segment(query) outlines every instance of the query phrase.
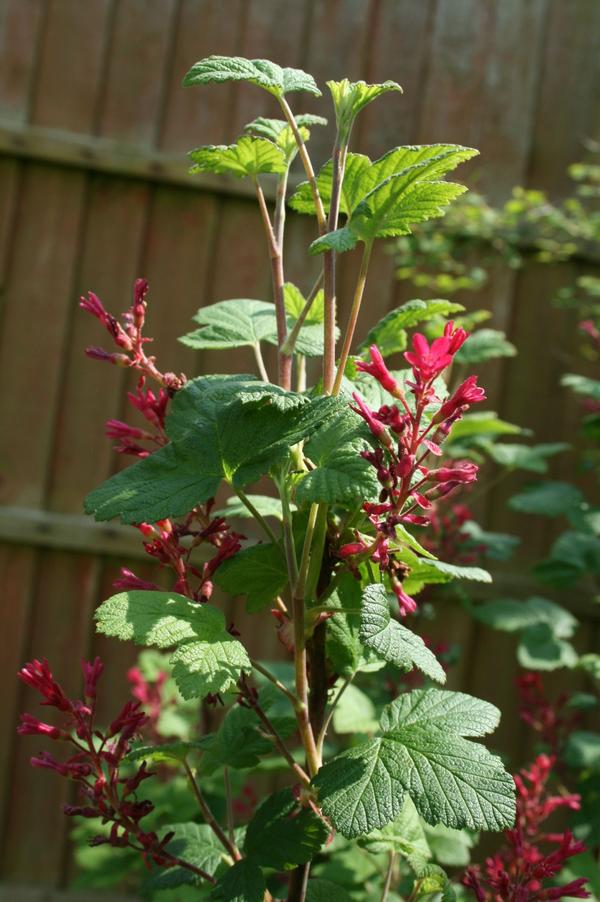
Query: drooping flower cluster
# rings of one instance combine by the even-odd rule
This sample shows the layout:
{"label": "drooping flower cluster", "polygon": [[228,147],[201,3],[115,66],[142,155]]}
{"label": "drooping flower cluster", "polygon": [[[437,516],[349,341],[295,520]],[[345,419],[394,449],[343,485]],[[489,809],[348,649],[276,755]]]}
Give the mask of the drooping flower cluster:
{"label": "drooping flower cluster", "polygon": [[446,465],[431,467],[426,462],[431,455],[438,458],[442,456],[441,444],[470,405],[485,400],[484,390],[477,385],[477,376],[470,376],[443,402],[436,394],[435,380],[452,364],[454,356],[468,338],[468,333],[451,322],[446,325],[443,335],[429,344],[424,335],[418,333],[413,336],[413,349],[404,355],[412,370],[412,378],[404,384],[414,398],[410,404],[403,386],[393,377],[375,344],[370,349],[370,362],[358,362],[358,369],[372,376],[399,403],[382,405],[377,411],[371,409],[356,392],[353,396],[356,405],[353,409],[362,416],[377,442],[377,448],[362,453],[376,470],[381,489],[377,503],[366,502],[362,507],[375,531],[375,537],[357,534],[355,542],[347,543],[338,550],[343,559],[358,555],[375,563],[387,573],[403,614],[415,611],[416,603],[402,589],[403,567],[395,558],[391,546],[399,524],[427,525],[431,521],[435,501],[452,493],[458,486],[471,483],[477,478],[478,467],[470,461],[454,461]]}
{"label": "drooping flower cluster", "polygon": [[[535,759],[529,770],[523,770],[514,778],[517,789],[517,817],[515,827],[505,833],[506,844],[500,852],[487,859],[483,867],[469,867],[463,878],[463,885],[471,890],[478,902],[540,902],[565,898],[589,898],[585,878],[578,878],[561,887],[552,884],[568,859],[586,850],[585,844],[575,839],[569,830],[559,833],[547,832],[545,822],[558,808],[579,809],[579,796],[566,794],[552,795],[547,787],[556,758],[543,754]],[[548,852],[539,846],[550,847]]]}
{"label": "drooping flower cluster", "polygon": [[35,735],[66,742],[71,748],[72,754],[61,762],[46,750],[31,758],[32,767],[49,769],[78,783],[83,804],[62,806],[66,815],[101,819],[103,824],[110,825],[109,832],[92,837],[90,845],[110,844],[115,847],[130,847],[140,852],[145,861],[167,868],[177,865],[215,882],[203,871],[171,854],[166,848],[173,834],[168,834],[161,838],[153,831],[144,830],[140,822],[155,808],[149,800],[138,800],[136,793],[141,783],[153,775],[144,762],[123,776],[123,762],[131,747],[131,743],[149,721],[140,702],[128,701],[107,729],[102,731],[96,723],[97,683],[103,672],[103,663],[97,658],[92,662],[82,661],[84,681],[84,699],[70,699],[55,679],[46,661],[33,661],[25,665],[19,673],[20,680],[43,695],[42,705],[53,707],[60,713],[62,723],[58,726],[43,722],[29,714],[21,714],[20,735]]}
{"label": "drooping flower cluster", "polygon": [[479,542],[475,543],[464,529],[464,525],[474,520],[472,512],[467,505],[459,504],[453,504],[449,510],[434,508],[430,513],[429,531],[424,536],[419,536],[419,540],[424,547],[441,559],[450,563],[466,565],[474,565],[480,562],[487,549],[486,544]]}
{"label": "drooping flower cluster", "polygon": [[[147,306],[148,284],[145,279],[137,279],[134,285],[132,306],[123,315],[123,325],[107,311],[98,297],[92,292],[80,300],[80,306],[98,319],[106,329],[119,349],[118,353],[109,353],[98,347],[86,348],[87,356],[139,371],[141,375],[135,391],[127,393],[129,401],[151,426],[151,430],[140,428],[115,419],[109,419],[106,424],[106,435],[118,441],[116,452],[144,458],[169,442],[164,423],[172,397],[187,381],[185,374],[163,373],[157,366],[155,357],[146,355],[144,346],[153,339],[143,336]],[[214,499],[194,508],[181,522],[166,518],[155,525],[143,523],[137,526],[145,539],[144,547],[149,555],[176,574],[173,590],[199,602],[208,601],[213,591],[212,576],[221,563],[240,549],[240,541],[244,536],[231,530],[223,517],[211,517]],[[120,577],[114,583],[115,588],[126,590],[135,589],[157,590],[160,586],[139,578],[129,568],[122,568]],[[216,550],[213,557],[199,566],[191,562],[191,553],[201,544],[211,544]],[[145,386],[149,377],[160,385],[157,392]]]}

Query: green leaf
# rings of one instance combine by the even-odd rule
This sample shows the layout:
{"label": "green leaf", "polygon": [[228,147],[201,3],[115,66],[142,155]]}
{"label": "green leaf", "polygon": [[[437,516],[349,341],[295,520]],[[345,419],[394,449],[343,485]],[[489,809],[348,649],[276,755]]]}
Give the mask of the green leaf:
{"label": "green leaf", "polygon": [[246,81],[264,89],[280,98],[287,92],[305,91],[316,96],[322,96],[312,76],[301,70],[290,68],[282,68],[271,61],[260,59],[250,60],[240,57],[231,57],[214,55],[203,59],[194,64],[184,78],[182,85],[186,86],[237,81]]}
{"label": "green leaf", "polygon": [[552,670],[562,667],[572,668],[578,664],[578,656],[572,645],[563,639],[559,638],[548,623],[539,623],[524,630],[517,652],[518,661],[523,668],[531,670]]}
{"label": "green leaf", "polygon": [[210,604],[199,605],[176,593],[143,590],[120,593],[105,601],[96,612],[97,632],[124,640],[132,640],[137,644],[150,645],[165,648],[176,644],[177,648],[171,657],[173,675],[184,698],[203,697],[211,693],[225,692],[234,688],[242,672],[251,672],[251,664],[243,645],[226,631],[224,614]]}
{"label": "green leaf", "polygon": [[471,334],[468,341],[462,346],[455,356],[455,362],[467,366],[482,363],[500,357],[511,357],[516,355],[517,351],[513,344],[507,340],[503,332],[488,328],[481,328]]}
{"label": "green leaf", "polygon": [[269,543],[267,544],[258,544],[242,550],[222,563],[216,571],[213,578],[215,583],[231,596],[247,596],[247,610],[252,613],[264,610],[282,593],[288,581],[287,567],[284,554],[280,546]]}
{"label": "green leaf", "polygon": [[352,126],[356,117],[361,110],[378,97],[385,93],[392,91],[402,92],[400,85],[392,81],[388,81],[378,84],[368,84],[363,81],[351,82],[347,79],[339,81],[330,81],[326,83],[331,93],[335,111],[339,137],[342,143],[347,143]]}
{"label": "green leaf", "polygon": [[426,646],[421,638],[391,618],[388,596],[383,585],[376,584],[368,586],[363,592],[360,631],[360,637],[366,646],[371,648],[380,656],[404,670],[410,670],[415,666],[432,679],[442,683],[446,682],[446,674],[434,655]]}
{"label": "green leaf", "polygon": [[494,560],[509,560],[514,551],[521,541],[519,537],[503,533],[490,532],[483,529],[473,520],[468,520],[461,527],[461,531],[469,537],[470,541],[467,547],[471,547],[471,542],[475,546],[484,546],[484,552],[485,556]]}
{"label": "green leaf", "polygon": [[431,852],[422,822],[410,797],[406,797],[400,814],[393,822],[378,830],[373,831],[360,840],[360,845],[373,854],[379,854],[387,852],[398,852],[410,858],[416,856],[425,861],[431,858]]}
{"label": "green leaf", "polygon": [[596,401],[600,401],[600,380],[593,379],[577,374],[565,374],[561,379],[561,385],[569,388],[575,392]]}
{"label": "green leaf", "polygon": [[465,737],[479,737],[494,732],[500,721],[500,711],[493,705],[485,701],[463,693],[442,690],[437,689],[418,689],[411,692],[402,694],[384,709],[381,720],[381,726],[384,732],[391,732],[414,725],[424,725]]}
{"label": "green leaf", "polygon": [[405,798],[403,784],[401,780],[403,763],[400,749],[380,737],[349,749],[338,755],[320,769],[313,782],[318,791],[323,811],[342,835],[350,839],[383,827],[399,815]]}
{"label": "green leaf", "polygon": [[[244,127],[244,131],[252,133],[268,139],[273,142],[281,149],[285,156],[287,165],[291,164],[297,153],[298,149],[294,133],[286,120],[258,117]],[[305,143],[310,139],[309,127],[316,125],[327,125],[327,120],[320,116],[309,114],[302,114],[295,117],[302,138]]]}
{"label": "green leaf", "polygon": [[600,574],[600,538],[592,534],[567,529],[557,540],[552,547],[550,556],[538,564],[534,569],[536,575],[541,581],[562,587],[571,585],[586,574]]}
{"label": "green leaf", "polygon": [[[201,774],[210,774],[224,766],[236,769],[249,769],[257,767],[262,757],[273,752],[273,742],[264,733],[264,728],[253,709],[235,705],[228,710],[215,734],[211,735],[210,743],[206,742],[206,749],[200,763]],[[293,716],[281,717],[275,716],[269,711],[270,720],[284,739],[296,730],[296,722]],[[266,690],[261,690],[260,696],[261,705],[266,709],[271,708],[269,697]]]}
{"label": "green leaf", "polygon": [[327,234],[315,240],[310,246],[310,254],[318,254],[331,249],[341,252],[352,249],[359,241],[368,242],[376,238],[394,237],[411,233],[411,225],[441,216],[446,206],[467,190],[463,185],[450,182],[415,182],[411,179],[408,184],[400,172],[390,177],[371,192],[357,207],[344,228]]}
{"label": "green leaf", "polygon": [[202,327],[184,336],[180,339],[183,344],[196,349],[225,349],[246,346],[254,346],[276,333],[275,307],[272,303],[251,299],[233,299],[216,303],[199,309],[193,319]]}
{"label": "green leaf", "polygon": [[[247,498],[263,517],[272,517],[280,521],[283,519],[282,511],[282,507],[280,499],[274,497],[248,493]],[[218,516],[228,518],[239,518],[246,519],[254,516],[237,496],[233,496],[227,499],[225,507],[214,512],[214,516]]]}
{"label": "green leaf", "polygon": [[286,153],[269,139],[242,135],[233,145],[208,145],[193,150],[188,153],[194,164],[190,169],[191,174],[207,172],[230,175],[240,178],[247,177],[255,178],[261,173],[282,173],[287,169]]}
{"label": "green leaf", "polygon": [[520,493],[510,498],[508,504],[512,509],[520,512],[554,517],[562,514],[567,516],[580,508],[583,502],[582,492],[576,487],[566,482],[554,481],[544,481],[528,487]]}
{"label": "green leaf", "polygon": [[520,631],[539,624],[546,624],[557,638],[568,638],[572,636],[577,626],[577,621],[567,610],[544,598],[535,597],[522,601],[507,599],[493,601],[470,608],[475,618],[493,628],[509,632]]}
{"label": "green leaf", "polygon": [[[347,154],[343,183],[341,188],[340,207],[342,213],[349,217],[368,194],[392,175],[403,175],[408,180],[429,180],[438,178],[478,153],[475,149],[447,144],[401,146],[391,150],[373,163],[367,155],[351,153]],[[314,215],[314,202],[309,182],[301,182],[289,203],[297,212]],[[332,160],[322,167],[317,177],[317,182],[324,208],[328,213],[331,200],[332,176]]]}
{"label": "green leaf", "polygon": [[[200,824],[189,822],[165,825],[161,830],[162,837],[171,832],[175,834],[165,848],[172,854],[213,876],[220,864],[228,858],[221,844],[208,824]],[[196,885],[201,879],[187,869],[180,867],[161,869],[144,883],[145,888],[155,891],[169,889],[184,885]]]}
{"label": "green leaf", "polygon": [[435,299],[424,301],[416,299],[408,301],[391,311],[376,324],[369,332],[363,342],[359,345],[358,352],[364,354],[372,344],[376,344],[383,357],[404,351],[407,346],[407,338],[406,329],[410,328],[435,316],[447,316],[465,309],[463,305],[440,299]]}
{"label": "green leaf", "polygon": [[460,565],[455,565],[436,560],[420,560],[411,564],[411,572],[403,584],[408,594],[412,591],[418,591],[414,586],[424,584],[435,584],[446,583],[456,579],[462,579],[486,583],[492,583],[492,578],[489,572],[480,567]]}
{"label": "green leaf", "polygon": [[260,867],[248,858],[244,858],[233,865],[220,879],[212,894],[211,898],[220,902],[263,902],[266,889],[266,883]]}
{"label": "green leaf", "polygon": [[368,432],[362,419],[343,403],[338,414],[317,431],[305,447],[304,453],[316,467],[302,477],[296,488],[296,499],[301,504],[319,502],[331,504],[337,503],[352,506],[364,500],[377,497],[379,486],[375,470],[372,465],[361,456],[361,452],[369,448]]}
{"label": "green leaf", "polygon": [[552,456],[570,448],[569,444],[561,442],[557,443],[548,443],[531,446],[518,444],[504,443],[490,443],[485,446],[486,453],[497,463],[509,469],[521,469],[542,474],[546,473],[548,469],[547,459]]}
{"label": "green leaf", "polygon": [[567,740],[564,752],[564,759],[568,766],[579,770],[584,769],[589,769],[600,770],[600,734],[594,732],[578,730],[571,733]]}
{"label": "green leaf", "polygon": [[126,759],[130,761],[146,760],[158,763],[163,763],[176,761],[181,762],[190,754],[206,749],[212,742],[212,735],[208,735],[198,740],[190,741],[179,740],[158,745],[142,745],[136,746],[127,754]]}
{"label": "green leaf", "polygon": [[354,685],[349,684],[339,699],[335,708],[333,718],[333,724],[336,734],[370,733],[376,732],[378,725],[378,721],[375,707],[368,695]]}
{"label": "green leaf", "polygon": [[290,447],[313,432],[338,409],[339,402],[332,398],[310,399],[269,385],[226,377],[211,379],[201,378],[189,383],[175,395],[166,428],[173,442],[111,478],[87,496],[85,510],[103,521],[119,515],[125,523],[155,522],[166,517],[179,516],[214,496],[222,480],[237,489],[252,483],[288,457]]}
{"label": "green leaf", "polygon": [[500,830],[513,825],[515,813],[514,782],[499,760],[483,747],[462,737],[486,733],[497,721],[499,712],[492,706],[467,696],[439,690],[419,690],[402,696],[384,710],[381,722],[382,736],[340,754],[322,768],[314,779],[324,812],[343,835],[350,838],[382,828],[399,814],[404,790],[409,794],[421,815],[431,824],[440,822],[449,827]]}
{"label": "green leaf", "polygon": [[339,884],[320,878],[316,878],[308,880],[306,896],[306,902],[352,902],[352,898]]}
{"label": "green leaf", "polygon": [[326,644],[327,656],[330,660],[333,668],[336,672],[345,677],[352,676],[359,668],[362,659],[363,647],[359,637],[360,621],[361,587],[359,582],[348,572],[341,576],[337,587],[329,601],[329,607],[338,611],[327,621]]}
{"label": "green leaf", "polygon": [[440,824],[434,826],[425,824],[424,832],[433,857],[437,862],[446,867],[458,867],[463,868],[470,863],[471,850],[475,844],[475,836],[467,830],[456,830]]}
{"label": "green leaf", "polygon": [[329,832],[322,819],[309,808],[302,808],[294,798],[290,789],[284,789],[268,797],[257,809],[248,826],[244,846],[244,853],[259,865],[281,871],[289,870],[311,860],[328,837]]}
{"label": "green leaf", "polygon": [[[307,300],[297,286],[290,282],[284,283],[284,302],[286,311],[294,322],[298,319],[303,310]],[[305,320],[306,325],[318,325],[322,326],[324,319],[324,293],[321,288],[317,293],[312,303]]]}
{"label": "green leaf", "polygon": [[489,411],[466,414],[458,421],[454,425],[446,443],[449,445],[461,439],[490,435],[494,436],[523,434],[523,430],[519,427],[499,419],[496,413]]}

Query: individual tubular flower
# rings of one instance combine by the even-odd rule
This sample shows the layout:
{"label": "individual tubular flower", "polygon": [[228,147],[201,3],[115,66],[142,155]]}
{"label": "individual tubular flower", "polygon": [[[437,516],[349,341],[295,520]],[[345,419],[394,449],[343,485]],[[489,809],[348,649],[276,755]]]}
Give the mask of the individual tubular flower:
{"label": "individual tubular flower", "polygon": [[370,352],[371,362],[358,361],[356,365],[359,371],[368,373],[376,379],[382,386],[385,389],[393,395],[396,395],[399,389],[396,381],[388,369],[380,352],[376,345],[371,345]]}

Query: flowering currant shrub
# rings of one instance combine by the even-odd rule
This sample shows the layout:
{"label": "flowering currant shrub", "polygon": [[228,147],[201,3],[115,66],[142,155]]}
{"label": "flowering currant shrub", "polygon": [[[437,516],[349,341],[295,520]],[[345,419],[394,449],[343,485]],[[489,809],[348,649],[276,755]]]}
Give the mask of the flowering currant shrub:
{"label": "flowering currant shrub", "polygon": [[[443,177],[477,151],[450,144],[396,147],[376,161],[348,150],[352,127],[359,112],[383,93],[401,91],[397,83],[329,82],[337,132],[331,158],[316,174],[307,147],[311,129],[325,123],[318,115],[294,115],[288,101],[292,93],[321,94],[311,75],[261,60],[209,56],[192,67],[183,83],[193,86],[244,80],[270,93],[283,118],[257,118],[233,144],[192,150],[193,170],[248,178],[256,191],[272,272],[273,301],[229,299],[201,308],[184,343],[198,349],[252,348],[257,373],[188,377],[161,371],[144,335],[149,285],[136,281],[132,306],[119,322],[92,292],[80,305],[106,329],[116,349],[89,348],[89,357],[137,371],[139,383],[128,399],[145,420],[143,429],[111,419],[106,430],[120,452],[138,459],[88,495],[85,509],[99,520],[118,519],[139,529],[147,552],[171,575],[168,591],[123,569],[112,596],[95,613],[99,633],[161,652],[129,673],[134,695],[108,727],[97,724],[95,702],[102,664],[85,662],[82,699],[67,699],[45,661],[26,664],[20,677],[59,713],[56,727],[24,714],[20,730],[67,744],[69,755],[58,759],[46,751],[32,761],[76,782],[82,799],[64,812],[94,824],[91,844],[145,861],[144,892],[153,898],[168,890],[178,898],[237,900],[454,899],[455,890],[432,850],[445,831],[509,831],[515,842],[532,828],[523,811],[523,778],[516,824],[515,783],[500,759],[478,740],[494,730],[501,714],[489,702],[443,689],[448,661],[414,631],[421,589],[456,579],[490,581],[489,573],[472,563],[439,560],[432,538],[441,527],[444,502],[476,479],[478,467],[452,438],[468,409],[486,398],[473,374],[449,391],[447,376],[470,337],[464,326],[450,319],[433,339],[415,330],[408,350],[406,330],[458,311],[449,301],[408,302],[374,327],[365,344],[355,348],[355,330],[375,240],[408,234],[413,224],[438,216],[465,188]],[[308,251],[322,260],[322,273],[306,294],[286,280],[283,256],[286,205],[316,218],[316,236]],[[252,658],[243,635],[224,615],[222,595],[243,597],[259,631],[271,624],[281,639],[283,662],[267,663]],[[336,257],[360,247],[362,256],[348,322],[336,323]],[[278,789],[257,802],[249,772],[280,771]],[[481,899],[490,885],[499,899],[497,866],[465,877]],[[186,801],[173,803],[164,821],[152,798],[163,798],[165,782],[180,799],[183,778]],[[298,158],[306,176],[288,199],[288,174]],[[264,345],[276,348],[276,372],[268,373]],[[385,358],[401,351],[403,368],[391,370]],[[185,704],[170,712],[174,691]],[[561,861],[577,849],[560,846]],[[264,190],[273,183],[273,210]],[[248,491],[259,482],[266,495]],[[527,879],[540,879],[533,865]],[[543,876],[553,876],[553,858]]]}

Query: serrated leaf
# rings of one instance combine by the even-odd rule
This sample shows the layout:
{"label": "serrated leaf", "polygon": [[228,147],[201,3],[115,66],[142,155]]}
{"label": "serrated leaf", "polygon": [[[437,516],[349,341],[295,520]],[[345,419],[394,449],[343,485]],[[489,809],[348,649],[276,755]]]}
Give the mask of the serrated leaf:
{"label": "serrated leaf", "polygon": [[341,675],[347,677],[352,675],[358,670],[362,656],[362,644],[359,637],[360,619],[361,588],[360,583],[351,574],[347,573],[342,575],[335,591],[329,601],[329,606],[337,611],[327,622],[326,643],[327,655],[335,671]]}
{"label": "serrated leaf", "polygon": [[223,480],[234,488],[243,488],[268,472],[288,456],[290,447],[316,430],[337,408],[337,400],[330,398],[310,399],[263,383],[245,382],[225,377],[219,380],[202,378],[189,383],[175,395],[166,428],[172,443],[115,475],[87,496],[84,509],[102,521],[119,515],[125,523],[155,522],[161,519],[184,514],[197,505],[212,498]]}
{"label": "serrated leaf", "polygon": [[339,699],[334,710],[333,721],[334,731],[340,735],[358,733],[372,733],[377,730],[378,722],[375,707],[368,695],[354,685],[349,684]]}
{"label": "serrated leaf", "polygon": [[385,733],[416,724],[427,725],[465,737],[480,737],[495,731],[500,721],[500,711],[492,704],[464,693],[437,689],[419,689],[400,695],[383,710],[380,726]]}
{"label": "serrated leaf", "polygon": [[410,670],[415,666],[432,679],[442,683],[446,682],[446,674],[434,655],[426,646],[421,638],[396,621],[392,619],[387,594],[383,584],[373,584],[363,591],[360,630],[360,637],[364,643],[387,661],[394,664],[404,670]]}
{"label": "serrated leaf", "polygon": [[473,520],[468,520],[461,527],[461,531],[469,537],[470,541],[467,547],[471,547],[471,543],[479,548],[484,547],[483,553],[489,558],[496,560],[507,560],[513,555],[514,551],[521,541],[519,537],[509,534],[492,532],[484,530]]}
{"label": "serrated leaf", "polygon": [[217,885],[213,891],[211,898],[220,902],[263,902],[266,889],[266,882],[260,867],[248,858],[244,858],[234,864],[219,880]]}
{"label": "serrated leaf", "polygon": [[360,417],[343,404],[337,416],[320,428],[305,446],[304,453],[315,466],[299,482],[296,489],[296,499],[301,504],[318,502],[354,505],[363,500],[376,497],[379,487],[375,470],[370,463],[361,456],[361,452],[369,448],[368,433]]}
{"label": "serrated leaf", "polygon": [[389,824],[378,830],[373,831],[360,840],[360,845],[373,854],[380,854],[386,852],[397,852],[411,858],[417,856],[425,861],[432,857],[422,822],[410,797],[405,797],[402,809],[398,817]]}
{"label": "serrated leaf", "polygon": [[557,638],[568,638],[572,636],[577,626],[577,620],[571,613],[564,608],[544,598],[534,597],[523,601],[505,599],[493,601],[471,608],[472,612],[477,619],[493,628],[509,632],[520,631],[539,624],[546,624]]}
{"label": "serrated leaf", "polygon": [[463,185],[451,182],[411,182],[406,186],[401,173],[389,178],[376,188],[357,206],[348,223],[343,229],[328,233],[311,243],[309,250],[312,255],[332,249],[341,252],[352,249],[359,241],[368,242],[376,238],[393,237],[412,233],[410,226],[442,215],[446,206],[467,190]]}
{"label": "serrated leaf", "polygon": [[486,583],[492,583],[491,573],[480,567],[463,565],[454,565],[440,560],[427,560],[419,560],[418,564],[412,567],[408,580],[429,583],[442,583],[457,579],[462,579]]}
{"label": "serrated leaf", "polygon": [[595,401],[600,401],[600,380],[594,379],[577,374],[564,374],[561,379],[561,385],[569,388],[576,393],[584,396],[590,398]]}
{"label": "serrated leaf", "polygon": [[509,499],[508,504],[512,509],[520,512],[548,516],[552,517],[562,515],[568,515],[578,510],[583,502],[583,495],[578,488],[566,482],[554,481],[544,481],[528,487],[518,494]]}
{"label": "serrated leaf", "polygon": [[285,871],[310,861],[328,837],[329,832],[323,821],[309,808],[301,808],[290,789],[284,789],[268,797],[257,809],[247,828],[244,846],[244,853],[257,864],[280,871]]}
{"label": "serrated leaf", "polygon": [[[275,497],[248,493],[247,498],[260,514],[264,517],[272,517],[280,521],[283,520],[281,500]],[[214,517],[235,518],[240,518],[244,519],[253,518],[253,514],[237,496],[233,496],[227,499],[225,507],[214,512]]]}
{"label": "serrated leaf", "polygon": [[173,675],[184,698],[203,697],[210,693],[226,692],[235,686],[242,672],[251,672],[251,664],[243,645],[227,632],[223,613],[209,604],[199,605],[176,593],[143,590],[120,593],[103,602],[96,612],[97,630],[102,634],[144,645],[152,645],[163,648],[177,646],[170,660],[173,667]]}
{"label": "serrated leaf", "polygon": [[[244,126],[244,130],[272,141],[281,149],[285,156],[287,165],[291,164],[297,153],[298,149],[294,133],[286,120],[259,117]],[[317,125],[327,125],[327,120],[320,116],[309,114],[302,114],[295,117],[302,140],[306,143],[310,137],[309,127]]]}
{"label": "serrated leaf", "polygon": [[158,745],[142,745],[136,746],[127,754],[126,759],[130,761],[146,760],[161,763],[177,761],[181,762],[190,754],[203,750],[212,744],[212,735],[208,735],[198,740],[190,741],[179,740]]}
{"label": "serrated leaf", "polygon": [[529,670],[554,670],[560,667],[574,668],[578,662],[578,656],[573,646],[564,639],[559,638],[548,623],[538,623],[527,628],[523,631],[517,651],[517,659],[522,667]]}
{"label": "serrated leaf", "polygon": [[485,362],[500,357],[511,357],[516,355],[517,351],[513,344],[507,340],[504,333],[494,329],[485,328],[477,330],[470,335],[469,341],[464,344],[455,355],[455,362],[467,366]]}
{"label": "serrated leaf", "polygon": [[393,745],[386,745],[382,738],[375,738],[366,743],[349,749],[338,755],[320,769],[313,781],[318,791],[323,811],[342,835],[350,839],[383,827],[399,815],[404,801],[404,790],[400,777],[402,762],[401,755]]}
{"label": "serrated leaf", "polygon": [[464,415],[460,420],[455,423],[446,444],[451,444],[456,441],[474,437],[490,435],[494,436],[523,434],[524,430],[517,426],[502,420],[494,412],[484,411]]}
{"label": "serrated leaf", "polygon": [[463,868],[469,864],[472,849],[475,844],[475,836],[467,830],[456,830],[440,824],[434,826],[426,824],[424,830],[426,838],[431,850],[433,858],[442,865],[446,867],[458,867]]}
{"label": "serrated leaf", "polygon": [[[453,169],[460,163],[478,154],[476,150],[457,145],[436,144],[432,145],[403,146],[392,149],[373,163],[367,155],[352,153],[347,154],[340,200],[340,211],[349,217],[370,192],[392,175],[405,174],[407,179],[428,180],[438,178]],[[290,200],[291,207],[300,213],[314,214],[314,202],[309,182],[302,182]],[[330,160],[321,169],[317,177],[317,182],[324,208],[328,213],[331,200],[332,174],[332,161]]]}
{"label": "serrated leaf", "polygon": [[261,59],[250,60],[245,58],[214,55],[203,59],[194,64],[184,78],[182,85],[186,86],[237,81],[246,81],[264,89],[278,97],[290,92],[305,91],[316,96],[322,96],[312,76],[302,70],[290,68],[283,68],[270,61]]}
{"label": "serrated leaf", "polygon": [[546,473],[548,469],[547,459],[570,448],[569,444],[562,442],[541,444],[532,446],[508,443],[490,443],[485,446],[486,453],[499,465],[512,469],[521,469],[542,474]]}
{"label": "serrated leaf", "polygon": [[[392,813],[404,788],[425,820],[433,824],[440,822],[454,828],[501,830],[513,825],[515,816],[514,783],[498,758],[490,754],[484,747],[464,738],[459,733],[479,733],[483,727],[478,719],[480,709],[485,713],[483,728],[487,730],[493,721],[492,707],[479,709],[475,700],[459,701],[458,732],[453,729],[451,716],[445,717],[441,706],[435,724],[426,716],[429,706],[424,700],[430,691],[437,700],[441,695],[451,707],[453,693],[436,690],[420,690],[417,696],[410,692],[401,703],[406,712],[404,720],[400,715],[399,699],[383,712],[381,737],[342,753],[322,768],[314,779],[324,811],[341,833],[350,838],[382,828],[399,814],[399,809]],[[418,714],[420,705],[424,714],[421,720]],[[469,705],[474,719],[469,719]]]}
{"label": "serrated leaf", "polygon": [[600,574],[600,538],[592,534],[573,530],[566,530],[556,541],[552,547],[549,557],[535,566],[534,571],[539,580],[559,587],[568,586],[576,582],[587,573],[592,574]]}
{"label": "serrated leaf", "polygon": [[378,84],[368,84],[363,81],[351,82],[347,79],[339,81],[330,81],[326,83],[332,97],[338,130],[342,142],[347,142],[353,124],[356,117],[361,110],[378,97],[385,93],[393,91],[402,93],[402,88],[396,82],[388,81]]}
{"label": "serrated leaf", "polygon": [[[210,774],[224,766],[239,769],[255,768],[260,762],[261,757],[273,752],[273,742],[264,733],[264,727],[253,710],[239,705],[233,705],[223,719],[216,733],[212,735],[200,763],[201,774]],[[270,719],[280,735],[285,738],[295,731],[297,725],[294,716],[281,717],[273,716],[269,710]],[[260,697],[261,703],[267,710],[269,706],[267,693],[261,689]]]}
{"label": "serrated leaf", "polygon": [[[290,282],[284,283],[284,302],[286,311],[294,322],[298,319],[306,303],[306,299],[297,286]],[[324,320],[324,291],[320,289],[313,300],[305,320],[306,325],[322,325]]]}
{"label": "serrated leaf", "polygon": [[[225,851],[209,825],[190,822],[166,825],[161,831],[162,837],[171,832],[175,834],[166,847],[168,852],[211,875],[215,873],[220,864],[227,859]],[[196,885],[200,879],[188,869],[178,866],[167,869],[160,869],[144,883],[144,888],[154,891],[169,889],[184,885]]]}
{"label": "serrated leaf", "polygon": [[272,303],[246,298],[226,300],[200,308],[192,319],[203,327],[183,336],[180,340],[183,344],[196,349],[223,349],[255,345],[276,333],[275,307]]}
{"label": "serrated leaf", "polygon": [[252,613],[265,609],[281,594],[288,581],[288,573],[284,554],[280,546],[268,543],[255,545],[242,550],[222,563],[215,573],[213,579],[215,583],[231,596],[245,596],[247,600],[247,610]]}
{"label": "serrated leaf", "polygon": [[306,902],[352,902],[352,899],[342,887],[337,884],[325,879],[317,878],[308,880],[306,895]]}
{"label": "serrated leaf", "polygon": [[194,164],[190,169],[191,174],[206,172],[229,175],[239,178],[249,177],[254,178],[263,173],[284,173],[288,165],[284,150],[266,138],[243,135],[230,145],[208,145],[192,150],[188,154]]}
{"label": "serrated leaf", "polygon": [[405,350],[407,346],[407,329],[438,315],[445,316],[464,310],[463,305],[440,299],[435,299],[424,301],[417,299],[408,301],[391,311],[372,328],[358,348],[359,353],[365,352],[372,344],[376,344],[381,354],[385,357]]}

